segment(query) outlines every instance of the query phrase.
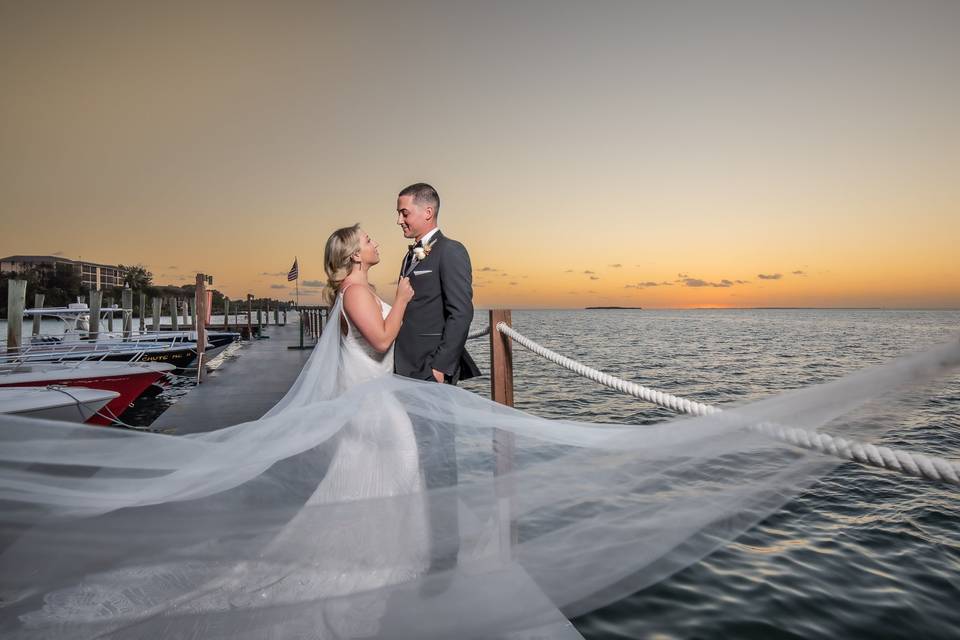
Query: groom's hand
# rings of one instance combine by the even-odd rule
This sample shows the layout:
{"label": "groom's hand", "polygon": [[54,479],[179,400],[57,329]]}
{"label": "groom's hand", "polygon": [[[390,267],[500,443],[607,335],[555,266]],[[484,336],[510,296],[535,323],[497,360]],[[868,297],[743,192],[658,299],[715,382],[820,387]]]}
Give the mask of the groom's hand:
{"label": "groom's hand", "polygon": [[435,380],[439,383],[443,383],[444,381],[444,373],[435,369],[432,369],[432,373]]}

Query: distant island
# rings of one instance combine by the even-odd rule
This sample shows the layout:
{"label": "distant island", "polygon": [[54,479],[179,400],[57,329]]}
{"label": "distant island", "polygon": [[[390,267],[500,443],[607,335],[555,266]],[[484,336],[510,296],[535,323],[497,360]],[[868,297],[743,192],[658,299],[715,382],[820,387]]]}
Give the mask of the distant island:
{"label": "distant island", "polygon": [[622,309],[639,310],[643,307],[635,307],[613,306],[590,306],[584,308],[587,310],[601,310]]}

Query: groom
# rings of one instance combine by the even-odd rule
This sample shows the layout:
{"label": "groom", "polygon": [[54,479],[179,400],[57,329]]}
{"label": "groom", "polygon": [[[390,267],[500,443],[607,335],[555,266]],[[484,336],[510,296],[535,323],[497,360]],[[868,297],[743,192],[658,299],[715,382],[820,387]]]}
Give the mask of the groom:
{"label": "groom", "polygon": [[[399,192],[397,204],[397,222],[405,237],[414,241],[403,261],[400,276],[409,278],[415,294],[407,307],[394,349],[394,369],[397,375],[455,385],[460,380],[480,375],[480,371],[464,348],[473,315],[471,261],[462,243],[444,237],[437,226],[440,203],[437,191],[429,184],[416,183]],[[414,425],[427,490],[431,492],[428,504],[432,544],[430,570],[439,571],[455,567],[459,548],[457,501],[454,491],[436,491],[443,487],[456,487],[457,472],[454,434],[448,429],[435,429],[430,423],[417,420]]]}

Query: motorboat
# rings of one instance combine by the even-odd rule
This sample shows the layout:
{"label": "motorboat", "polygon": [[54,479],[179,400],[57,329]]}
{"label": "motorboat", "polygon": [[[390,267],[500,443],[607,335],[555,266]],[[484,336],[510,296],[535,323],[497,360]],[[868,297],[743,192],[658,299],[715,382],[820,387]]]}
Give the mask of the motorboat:
{"label": "motorboat", "polygon": [[120,392],[80,387],[63,387],[50,385],[46,387],[8,387],[0,388],[0,414],[6,414],[39,419],[75,422],[86,422],[99,413],[103,407],[120,396]]}
{"label": "motorboat", "polygon": [[[39,360],[56,361],[93,360],[167,362],[181,369],[189,366],[197,357],[197,333],[188,331],[122,332],[99,331],[94,337],[89,332],[89,307],[83,303],[74,303],[64,307],[38,308],[24,310],[24,315],[28,317],[46,316],[60,319],[64,324],[64,334],[32,336],[30,345],[20,350],[17,355],[26,360],[35,361]],[[240,333],[221,331],[206,331],[205,358],[211,357],[230,344],[240,339]],[[106,314],[124,310],[113,306],[101,311]]]}
{"label": "motorboat", "polygon": [[81,361],[77,362],[23,362],[0,364],[0,388],[21,387],[46,387],[52,385],[74,388],[83,387],[117,392],[118,396],[107,403],[100,412],[88,421],[92,424],[110,424],[113,418],[119,418],[134,401],[155,383],[165,379],[167,374],[176,369],[172,364],[160,362],[138,362]]}

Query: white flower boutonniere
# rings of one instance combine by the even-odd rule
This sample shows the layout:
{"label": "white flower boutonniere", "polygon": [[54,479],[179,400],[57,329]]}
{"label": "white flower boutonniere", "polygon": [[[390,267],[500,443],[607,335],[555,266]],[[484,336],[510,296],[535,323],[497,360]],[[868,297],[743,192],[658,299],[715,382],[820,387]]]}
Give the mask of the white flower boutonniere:
{"label": "white flower boutonniere", "polygon": [[435,239],[425,246],[415,247],[413,250],[413,254],[415,258],[419,261],[423,261],[430,253],[433,245],[436,241]]}

